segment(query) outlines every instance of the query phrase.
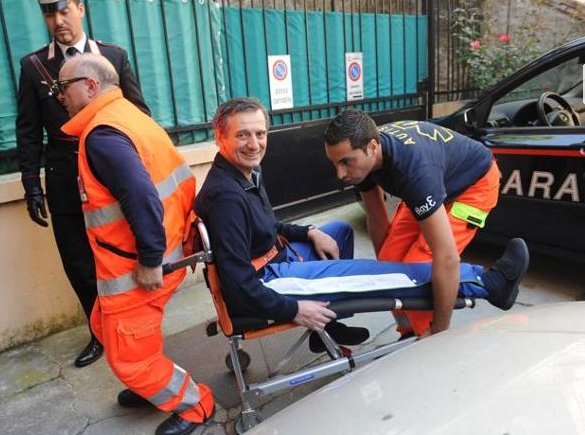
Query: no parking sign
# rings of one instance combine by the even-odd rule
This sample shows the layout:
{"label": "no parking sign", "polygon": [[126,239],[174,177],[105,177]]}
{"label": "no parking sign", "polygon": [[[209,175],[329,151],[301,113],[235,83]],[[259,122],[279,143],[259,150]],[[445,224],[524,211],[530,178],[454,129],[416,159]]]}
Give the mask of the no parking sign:
{"label": "no parking sign", "polygon": [[292,78],[290,64],[290,55],[272,55],[268,57],[269,81],[270,85],[271,105],[272,110],[288,109],[293,107]]}
{"label": "no parking sign", "polygon": [[363,73],[362,52],[349,52],[345,54],[346,60],[346,84],[347,100],[349,101],[363,99],[364,92],[363,89]]}

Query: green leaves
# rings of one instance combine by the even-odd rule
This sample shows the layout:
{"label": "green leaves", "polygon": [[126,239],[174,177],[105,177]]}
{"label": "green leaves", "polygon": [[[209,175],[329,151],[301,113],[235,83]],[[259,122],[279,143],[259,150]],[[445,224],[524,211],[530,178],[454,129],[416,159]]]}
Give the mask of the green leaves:
{"label": "green leaves", "polygon": [[[461,7],[453,9],[451,17],[451,28],[458,61],[463,67],[465,73],[469,78],[471,86],[482,90],[514,72],[533,59],[553,46],[571,39],[567,33],[560,41],[548,39],[544,41],[542,36],[550,32],[550,21],[545,7],[536,8],[527,6],[526,12],[514,21],[504,24],[484,14],[481,9],[472,5],[476,2],[469,1]],[[510,28],[509,32],[500,31],[503,27]]]}

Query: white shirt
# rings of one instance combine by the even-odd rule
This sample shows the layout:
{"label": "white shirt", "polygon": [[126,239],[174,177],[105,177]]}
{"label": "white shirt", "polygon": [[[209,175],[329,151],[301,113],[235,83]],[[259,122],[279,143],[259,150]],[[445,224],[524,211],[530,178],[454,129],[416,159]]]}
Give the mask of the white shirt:
{"label": "white shirt", "polygon": [[60,43],[61,42],[55,41],[59,47],[62,53],[65,60],[67,60],[72,57],[67,54],[66,51],[69,47],[75,47],[79,52],[80,53],[84,53],[85,48],[87,40],[87,36],[84,32],[82,36],[82,37],[77,43],[72,46],[68,46]]}

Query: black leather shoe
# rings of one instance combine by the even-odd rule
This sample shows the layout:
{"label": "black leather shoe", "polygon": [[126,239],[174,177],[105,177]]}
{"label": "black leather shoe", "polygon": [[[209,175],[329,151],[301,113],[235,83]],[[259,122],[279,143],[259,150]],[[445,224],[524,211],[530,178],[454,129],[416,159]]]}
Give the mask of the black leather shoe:
{"label": "black leather shoe", "polygon": [[487,300],[493,305],[503,310],[509,310],[515,302],[519,292],[519,284],[525,275],[529,264],[529,251],[523,239],[519,238],[514,238],[508,244],[501,258],[496,261],[483,275],[484,286],[488,293]]}
{"label": "black leather shoe", "polygon": [[[349,327],[342,323],[336,321],[332,321],[325,326],[325,330],[339,345],[354,345],[361,344],[369,338],[369,332],[367,328],[357,327]],[[309,347],[312,352],[317,353],[322,353],[326,351],[326,347],[319,336],[317,332],[312,332],[309,338]]]}
{"label": "black leather shoe", "polygon": [[[195,423],[185,420],[176,414],[172,414],[169,418],[165,420],[158,426],[156,430],[155,435],[187,435],[192,433],[197,427],[201,426],[206,423]],[[209,417],[206,421],[207,422],[213,417]]]}
{"label": "black leather shoe", "polygon": [[129,389],[123,389],[118,395],[117,399],[120,406],[127,408],[135,408],[149,406],[154,406],[151,402]]}
{"label": "black leather shoe", "polygon": [[102,355],[104,350],[102,344],[94,338],[92,338],[88,345],[84,349],[74,361],[74,365],[79,368],[84,367],[98,360]]}

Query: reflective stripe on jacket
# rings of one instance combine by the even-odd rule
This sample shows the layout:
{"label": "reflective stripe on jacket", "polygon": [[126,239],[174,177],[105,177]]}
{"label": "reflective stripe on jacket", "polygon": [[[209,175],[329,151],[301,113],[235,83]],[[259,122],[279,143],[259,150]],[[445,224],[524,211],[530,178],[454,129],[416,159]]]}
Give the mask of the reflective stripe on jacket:
{"label": "reflective stripe on jacket", "polygon": [[103,94],[89,104],[62,127],[65,132],[80,138],[78,159],[82,205],[89,240],[95,257],[98,292],[103,312],[115,312],[133,307],[160,296],[165,292],[174,290],[184,277],[186,269],[181,269],[165,276],[163,288],[155,291],[146,291],[136,285],[132,273],[138,262],[134,235],[118,201],[105,186],[98,181],[91,171],[87,159],[85,141],[88,134],[98,126],[109,126],[126,135],[134,145],[157,190],[159,198],[163,205],[166,242],[163,263],[175,261],[183,256],[182,243],[192,217],[192,207],[195,196],[195,179],[190,169],[165,132],[158,124],[123,97],[119,88]]}

